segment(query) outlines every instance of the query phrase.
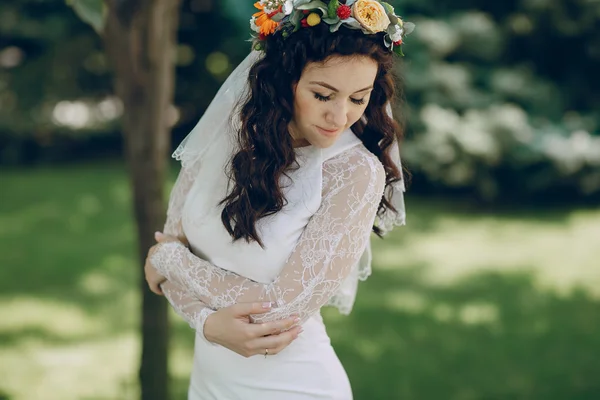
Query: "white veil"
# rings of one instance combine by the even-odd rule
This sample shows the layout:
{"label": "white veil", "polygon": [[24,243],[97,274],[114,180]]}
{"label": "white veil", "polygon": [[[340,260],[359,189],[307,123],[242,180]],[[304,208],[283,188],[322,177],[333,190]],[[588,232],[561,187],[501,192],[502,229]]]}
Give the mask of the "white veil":
{"label": "white veil", "polygon": [[[191,169],[200,165],[204,154],[208,151],[219,136],[226,135],[235,135],[235,127],[231,125],[239,122],[239,118],[230,118],[237,109],[238,101],[247,94],[248,73],[252,65],[262,57],[262,53],[258,51],[252,51],[237,67],[229,76],[223,84],[199,121],[193,129],[177,148],[172,156],[181,162],[184,169]],[[358,264],[341,286],[337,294],[330,300],[329,305],[335,306],[344,314],[349,313],[353,305],[359,280],[365,280],[370,276],[372,257],[370,241]],[[405,190],[404,179],[387,187],[385,195],[397,211],[388,210],[377,218],[375,223],[384,235],[391,231],[394,227],[405,224],[405,207],[403,194]],[[390,149],[390,157],[402,174],[402,168],[398,143],[394,142]],[[388,114],[392,115],[392,107],[388,105]]]}
{"label": "white veil", "polygon": [[249,70],[253,64],[261,58],[261,53],[253,50],[234,70],[222,85],[205,112],[196,125],[176,149],[172,157],[181,162],[184,168],[194,165],[201,160],[202,156],[215,141],[218,135],[233,135],[235,131],[231,124],[239,121],[235,118],[230,118],[240,98],[247,93],[247,83]]}

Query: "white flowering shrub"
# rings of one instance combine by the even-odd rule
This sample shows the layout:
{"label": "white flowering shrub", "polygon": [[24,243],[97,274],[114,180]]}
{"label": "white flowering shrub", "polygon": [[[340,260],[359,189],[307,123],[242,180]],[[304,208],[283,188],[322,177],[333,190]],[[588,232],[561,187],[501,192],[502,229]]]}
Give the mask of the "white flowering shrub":
{"label": "white flowering shrub", "polygon": [[442,192],[457,191],[491,202],[507,198],[519,200],[530,198],[586,198],[600,201],[600,80],[597,76],[600,69],[600,32],[597,28],[598,18],[597,7],[572,0],[528,0],[518,4],[465,0],[459,4],[429,1],[404,0],[403,11],[418,26],[406,45],[403,69],[406,103],[402,113],[407,120],[407,136],[403,150],[405,163],[414,176],[411,189]]}

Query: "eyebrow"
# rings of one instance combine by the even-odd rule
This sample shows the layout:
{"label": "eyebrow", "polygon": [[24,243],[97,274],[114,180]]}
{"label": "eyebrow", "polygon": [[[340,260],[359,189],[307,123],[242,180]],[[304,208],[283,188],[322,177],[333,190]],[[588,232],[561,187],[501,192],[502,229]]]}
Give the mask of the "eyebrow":
{"label": "eyebrow", "polygon": [[[335,92],[339,92],[339,90],[332,86],[324,82],[318,81],[311,81],[310,84],[316,84],[322,86],[331,90]],[[357,93],[365,91],[374,87],[372,85],[365,88],[358,90],[355,92],[353,93]]]}

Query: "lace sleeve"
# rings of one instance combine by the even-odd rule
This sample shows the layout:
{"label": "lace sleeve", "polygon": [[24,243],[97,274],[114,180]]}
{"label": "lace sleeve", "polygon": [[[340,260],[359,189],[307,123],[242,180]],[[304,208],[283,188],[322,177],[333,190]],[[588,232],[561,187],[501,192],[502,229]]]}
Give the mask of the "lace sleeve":
{"label": "lace sleeve", "polygon": [[304,320],[317,311],[334,295],[342,282],[359,259],[367,245],[377,209],[385,187],[385,173],[381,164],[372,154],[362,147],[357,147],[325,162],[323,166],[323,193],[320,207],[307,224],[296,246],[286,262],[280,274],[272,283],[264,284],[255,282],[226,270],[217,267],[191,253],[182,243],[174,242],[161,244],[150,258],[154,265],[167,279],[183,287],[210,306],[217,309],[239,302],[270,301],[276,306],[268,313],[254,316],[255,323],[282,319],[295,314]]}
{"label": "lace sleeve", "polygon": [[[172,282],[166,281],[161,286],[164,294],[176,313],[182,317],[203,339],[204,337],[203,329],[206,318],[214,311],[210,308],[202,301],[192,296],[180,286]],[[180,172],[171,192],[167,213],[167,217],[164,229],[165,234],[181,238],[185,237],[182,227],[181,220],[182,209],[186,198],[194,182],[195,168],[183,167]]]}

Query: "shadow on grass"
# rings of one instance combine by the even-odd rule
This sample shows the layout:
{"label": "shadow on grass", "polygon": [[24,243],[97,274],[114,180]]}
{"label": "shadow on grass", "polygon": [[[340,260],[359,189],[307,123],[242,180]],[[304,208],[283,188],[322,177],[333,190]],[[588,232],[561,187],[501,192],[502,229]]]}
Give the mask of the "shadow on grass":
{"label": "shadow on grass", "polygon": [[[18,170],[4,175],[1,181],[8,190],[0,208],[0,294],[0,299],[10,306],[22,299],[34,301],[42,305],[50,302],[53,311],[74,305],[84,310],[89,317],[105,318],[110,315],[110,324],[103,332],[107,334],[126,331],[135,326],[137,313],[134,303],[137,295],[137,278],[143,270],[136,258],[133,223],[131,212],[129,184],[120,164],[108,165],[85,165],[78,168],[57,168],[49,170]],[[23,335],[34,338],[43,334],[43,329],[25,327]],[[1,338],[10,341],[19,332],[10,331]],[[61,341],[61,337],[48,332],[47,337],[51,342]]]}
{"label": "shadow on grass", "polygon": [[[349,317],[342,317],[334,309],[324,309],[323,313],[333,345],[348,373],[356,400],[502,400],[515,399],[558,400],[594,400],[600,398],[600,359],[597,352],[600,347],[600,302],[582,291],[576,290],[566,297],[536,289],[532,276],[525,274],[480,273],[448,286],[431,286],[422,277],[425,266],[416,266],[402,270],[377,272],[362,285],[355,308]],[[178,323],[174,338],[194,352],[189,328]],[[173,389],[177,399],[184,399],[189,379],[173,381]]]}
{"label": "shadow on grass", "polygon": [[[498,220],[505,222],[530,222],[538,225],[555,226],[561,226],[573,216],[573,210],[584,211],[584,207],[566,207],[562,205],[544,205],[517,207],[513,204],[505,204],[483,205],[460,198],[428,198],[407,196],[405,200],[408,212],[407,219],[411,231],[422,233],[436,231],[440,216],[447,216],[458,219],[466,223],[479,222],[486,219],[491,221]],[[591,206],[589,210],[596,210]]]}
{"label": "shadow on grass", "polygon": [[[350,317],[340,317],[335,310],[323,310],[333,343],[350,376],[356,400],[387,399],[417,400],[493,400],[498,399],[583,400],[600,398],[600,302],[582,290],[563,296],[540,290],[534,282],[534,275],[518,273],[473,272],[463,279],[446,285],[433,285],[425,275],[432,263],[420,262],[420,252],[409,261],[375,269],[374,275],[360,286],[356,305]],[[0,178],[0,187],[7,189],[0,211],[0,300],[12,308],[16,297],[19,301],[11,315],[18,323],[8,322],[0,333],[0,349],[33,340],[55,345],[84,341],[97,335],[112,339],[121,333],[137,331],[137,279],[142,269],[136,262],[128,183],[121,166],[102,166],[46,171],[18,171]],[[438,232],[453,239],[456,231],[442,225],[449,218],[462,228],[472,225],[485,225],[488,218],[495,222],[528,221],[544,227],[530,232],[533,237],[547,226],[559,229],[573,214],[573,210],[495,210],[488,213],[461,202],[408,198],[409,226],[390,241],[379,242],[375,250],[393,249],[393,258],[409,249],[416,239],[428,241],[423,232]],[[173,341],[189,352],[190,367],[193,349],[193,332],[180,320],[174,327]],[[456,252],[447,256],[463,262],[463,252],[472,250],[473,243],[450,241],[448,248],[458,243]],[[577,243],[594,245],[597,234],[586,226],[578,232]],[[172,384],[177,399],[185,398],[188,380],[179,378]],[[528,249],[526,260],[531,253],[547,250],[544,242]],[[20,316],[29,313],[38,313],[29,320]],[[484,230],[472,229],[470,239]],[[505,248],[485,247],[499,252]],[[57,329],[61,324],[74,329]],[[476,266],[486,266],[477,259]]]}
{"label": "shadow on grass", "polygon": [[432,399],[472,400],[495,399],[590,399],[600,399],[600,359],[597,352],[600,347],[600,302],[589,297],[586,293],[577,291],[566,297],[537,290],[530,275],[522,274],[480,273],[447,287],[428,286],[420,278],[422,266],[404,270],[378,272],[362,285],[358,300],[351,317],[342,319],[327,311],[328,327],[334,346],[350,377],[356,399]]}

